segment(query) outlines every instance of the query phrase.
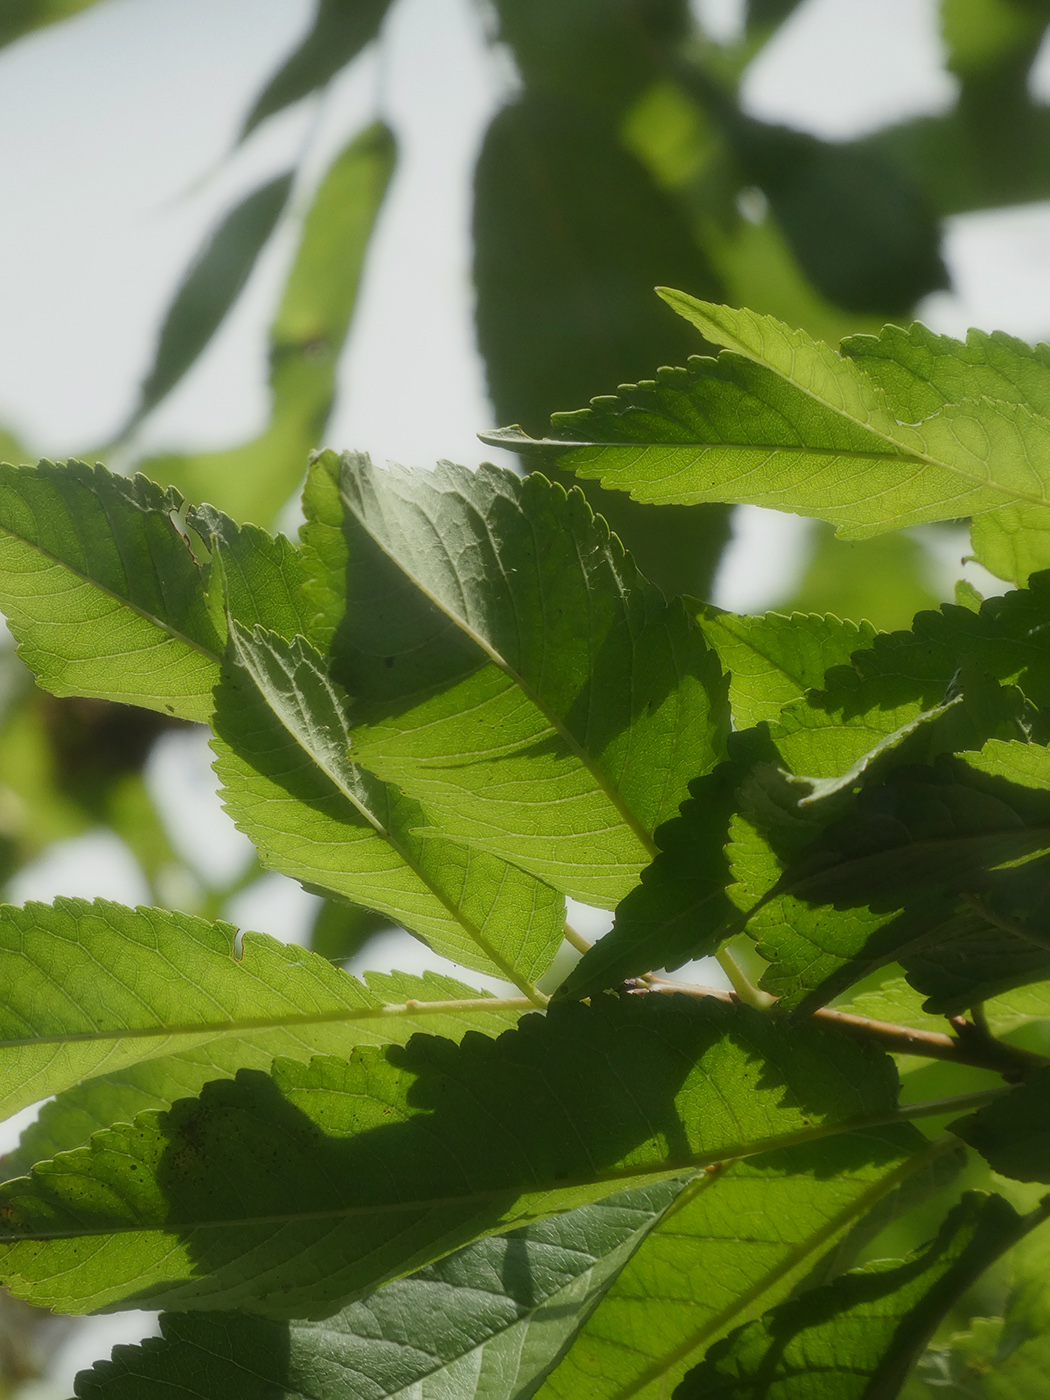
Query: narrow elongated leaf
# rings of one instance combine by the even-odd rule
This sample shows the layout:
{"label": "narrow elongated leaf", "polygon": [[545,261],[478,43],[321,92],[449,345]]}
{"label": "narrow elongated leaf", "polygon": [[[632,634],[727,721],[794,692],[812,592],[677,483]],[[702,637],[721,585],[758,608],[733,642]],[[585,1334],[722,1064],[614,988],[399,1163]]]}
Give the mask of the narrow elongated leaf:
{"label": "narrow elongated leaf", "polygon": [[217,768],[227,809],[258,847],[266,863],[310,885],[362,903],[419,933],[435,950],[463,964],[514,981],[540,1005],[533,983],[547,968],[562,940],[565,901],[554,889],[501,860],[440,837],[418,835],[430,822],[419,804],[351,762],[344,701],[326,675],[321,657],[303,637],[289,643],[257,627],[253,634],[232,623],[228,658],[215,699]]}
{"label": "narrow elongated leaf", "polygon": [[254,190],[235,206],[210,234],[185,273],[162,324],[152,365],[142,384],[138,402],[124,433],[130,432],[171,391],[198,358],[237,299],[285,207],[292,185],[293,173],[288,171]]}
{"label": "narrow elongated leaf", "polygon": [[460,1048],[433,1037],[417,1037],[404,1049],[356,1048],[351,1060],[277,1061],[272,1078],[247,1070],[160,1115],[147,1113],[95,1136],[88,1147],[59,1157],[0,1189],[0,1266],[12,1293],[73,1312],[130,1305],[220,1308],[244,1306],[276,1316],[323,1316],[366,1291],[478,1238],[698,1167],[883,1122],[894,1116],[895,1076],[889,1058],[805,1026],[791,1028],[747,1009],[681,998],[642,997],[601,1004],[560,1006],[494,1041],[468,1036]]}
{"label": "narrow elongated leaf", "polygon": [[730,698],[736,728],[746,729],[764,720],[775,720],[787,702],[800,698],[807,690],[821,687],[826,672],[833,666],[848,664],[854,651],[870,646],[876,632],[870,623],[843,621],[833,616],[794,613],[788,618],[775,612],[756,617],[738,616],[707,604],[697,617],[706,637],[730,677]]}
{"label": "narrow elongated leaf", "polygon": [[389,6],[389,0],[318,0],[312,27],[299,45],[271,78],[257,98],[245,120],[240,139],[244,140],[265,118],[300,100],[323,86],[376,36]]}
{"label": "narrow elongated leaf", "polygon": [[[51,906],[34,903],[0,910],[0,960],[5,988],[0,1046],[4,1091],[0,1106],[4,1116],[90,1077],[114,1073],[140,1061],[193,1050],[224,1038],[264,1046],[268,1055],[330,1053],[363,1041],[378,1043],[407,1038],[418,1026],[413,1010],[402,1004],[385,1009],[384,998],[316,955],[260,934],[246,934],[238,951],[233,927],[163,910],[130,909],[108,902],[60,898]],[[393,1025],[401,1016],[408,1018],[404,1028]],[[468,991],[469,1001],[486,1000]]]}
{"label": "narrow elongated leaf", "polygon": [[443,463],[436,472],[376,471],[364,457],[346,457],[341,480],[354,577],[333,646],[333,671],[355,698],[352,733],[360,763],[423,801],[448,835],[516,863],[579,898],[610,907],[631,887],[654,852],[652,830],[677,811],[691,777],[709,770],[721,755],[729,715],[717,661],[678,601],[669,605],[641,576],[584,500],[534,475],[526,480],[487,466],[475,473]]}
{"label": "narrow elongated leaf", "polygon": [[310,452],[319,446],[335,395],[337,362],[349,329],[368,243],[393,172],[396,150],[394,136],[381,122],[359,133],[337,156],[322,181],[303,222],[301,238],[269,336],[271,407],[268,425],[254,441],[222,451],[151,458],[141,468],[157,480],[174,483],[191,501],[211,501],[235,518],[269,525],[301,481]]}
{"label": "narrow elongated leaf", "polygon": [[846,1135],[816,1148],[800,1147],[764,1155],[709,1174],[679,1198],[622,1271],[562,1362],[539,1393],[541,1400],[574,1400],[585,1393],[592,1400],[660,1400],[720,1336],[776,1303],[805,1278],[830,1245],[840,1249],[845,1234],[879,1218],[902,1191],[920,1192],[944,1183],[944,1153],[921,1145],[915,1129],[903,1125],[875,1133]]}
{"label": "narrow elongated leaf", "polygon": [[59,695],[77,694],[132,703],[193,720],[206,720],[223,638],[207,606],[202,573],[172,520],[181,500],[138,475],[131,481],[76,462],[59,466],[45,462],[36,467],[0,467],[0,605],[19,644],[20,654],[46,688]]}
{"label": "narrow elongated leaf", "polygon": [[[717,500],[768,505],[831,521],[847,538],[862,538],[906,525],[967,515],[984,516],[973,539],[980,558],[999,573],[1005,566],[1001,537],[1047,530],[1048,485],[1042,465],[1050,445],[1050,422],[1025,405],[972,396],[947,405],[918,425],[902,420],[881,387],[854,361],[771,318],[702,303],[679,292],[665,292],[666,300],[710,339],[728,348],[715,362],[693,359],[689,370],[671,370],[577,414],[557,416],[558,438],[543,443],[564,453],[561,464],[643,500],[694,503]],[[1003,575],[1021,581],[1034,569],[1049,564],[1035,538],[1028,541],[1024,570]],[[526,449],[530,440],[507,431],[485,439]]]}
{"label": "narrow elongated leaf", "polygon": [[[422,1028],[458,1042],[469,1029],[493,1035],[514,1025],[528,1004],[521,1000],[497,1000],[453,979],[431,972],[418,975],[397,972],[389,974],[368,973],[361,981],[350,980],[356,997],[366,988],[365,1006],[348,1005],[341,1020],[336,1006],[332,1021],[292,1022],[254,1027],[227,1027],[222,1035],[194,1048],[134,1062],[125,1069],[84,1080],[43,1105],[37,1119],[22,1132],[17,1149],[0,1159],[3,1180],[26,1174],[38,1162],[86,1144],[94,1133],[116,1122],[129,1122],[146,1109],[168,1109],[178,1099],[194,1096],[211,1080],[233,1078],[241,1067],[268,1071],[276,1053],[304,1059],[330,1051],[344,1052],[354,1044],[404,1043]],[[261,935],[247,934],[250,956]]]}
{"label": "narrow elongated leaf", "polygon": [[358,1400],[363,1395],[380,1400],[420,1387],[422,1394],[512,1400],[530,1394],[681,1188],[675,1181],[620,1194],[518,1231],[478,1241],[412,1276],[393,1283],[321,1323],[276,1323],[240,1314],[167,1314],[161,1318],[162,1336],[135,1348],[119,1347],[112,1358],[77,1376],[76,1391],[81,1400],[167,1400],[177,1396],[223,1395],[231,1400]]}
{"label": "narrow elongated leaf", "polygon": [[885,1260],[847,1274],[822,1288],[807,1292],[733,1335],[677,1388],[674,1400],[752,1400],[760,1395],[771,1400],[860,1400],[894,1400],[909,1371],[949,1308],[996,1258],[1047,1216],[1045,1208],[1023,1219],[1001,1197],[968,1193],[949,1215],[935,1241],[903,1261]]}

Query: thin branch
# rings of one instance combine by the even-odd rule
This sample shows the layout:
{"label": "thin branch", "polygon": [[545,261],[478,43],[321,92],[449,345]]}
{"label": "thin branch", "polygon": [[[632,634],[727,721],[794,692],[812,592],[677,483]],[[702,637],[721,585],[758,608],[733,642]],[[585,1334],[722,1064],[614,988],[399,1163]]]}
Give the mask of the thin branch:
{"label": "thin branch", "polygon": [[563,934],[564,940],[569,943],[571,947],[582,953],[586,953],[590,951],[592,945],[566,921],[564,925]]}
{"label": "thin branch", "polygon": [[[879,1044],[889,1052],[943,1060],[989,1070],[1014,1081],[1030,1070],[1050,1064],[1050,1060],[1045,1057],[982,1035],[969,1023],[954,1022],[958,1033],[954,1036],[880,1021],[831,1008],[820,1008],[809,1017],[816,1024],[827,1027],[863,1043]],[[743,1000],[733,992],[675,982],[650,976],[644,980],[651,991],[667,993],[677,992],[699,998],[710,996],[728,1002]]]}

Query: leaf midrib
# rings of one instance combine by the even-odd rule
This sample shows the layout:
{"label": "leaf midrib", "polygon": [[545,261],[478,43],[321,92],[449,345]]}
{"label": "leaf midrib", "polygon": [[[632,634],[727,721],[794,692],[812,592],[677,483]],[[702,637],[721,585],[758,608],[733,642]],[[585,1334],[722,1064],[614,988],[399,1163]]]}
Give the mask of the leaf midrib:
{"label": "leaf midrib", "polygon": [[[0,1229],[0,1243],[9,1245],[38,1240],[145,1234],[179,1234],[187,1231],[240,1229],[265,1224],[282,1226],[306,1221],[350,1219],[359,1216],[391,1215],[489,1202],[512,1196],[511,1206],[529,1200],[608,1184],[613,1189],[626,1180],[671,1177],[717,1164],[726,1164],[839,1135],[983,1106],[1016,1091],[1012,1086],[981,1090],[949,1099],[914,1104],[837,1123],[813,1126],[773,1137],[723,1146],[715,1150],[611,1168],[582,1177],[515,1183],[446,1196],[324,1208],[316,1211],[289,1211],[217,1219],[172,1221],[164,1225],[148,1225],[141,1221],[10,1234]],[[501,1233],[513,1227],[513,1217],[496,1222],[484,1235]],[[561,1211],[562,1207],[554,1207],[549,1211],[525,1214],[528,1221]],[[406,1121],[412,1122],[418,1115],[413,1113]]]}
{"label": "leaf midrib", "polygon": [[[533,1008],[543,1009],[549,999],[515,969],[488,941],[481,930],[440,890],[434,887],[414,858],[408,853],[362,799],[305,744],[302,738],[286,721],[280,710],[270,703],[268,692],[259,682],[256,669],[241,643],[235,625],[231,624],[231,630],[239,656],[255,682],[257,690],[278,722],[308,760],[319,769],[370,825],[380,839],[388,844],[434,898],[440,902],[450,916],[503,975],[526,994]],[[360,768],[349,760],[351,767]]]}
{"label": "leaf midrib", "polygon": [[0,526],[0,534],[23,544],[58,567],[129,610],[213,663],[217,666],[221,664],[221,657],[171,624],[153,614],[44,547],[6,527]]}
{"label": "leaf midrib", "polygon": [[453,622],[511,681],[546,719],[554,732],[558,735],[604,793],[651,860],[655,859],[658,849],[653,838],[626,804],[621,795],[557,716],[510,663],[461,616],[448,607],[374,534],[341,488],[340,494],[345,506],[377,546],[432,604]]}

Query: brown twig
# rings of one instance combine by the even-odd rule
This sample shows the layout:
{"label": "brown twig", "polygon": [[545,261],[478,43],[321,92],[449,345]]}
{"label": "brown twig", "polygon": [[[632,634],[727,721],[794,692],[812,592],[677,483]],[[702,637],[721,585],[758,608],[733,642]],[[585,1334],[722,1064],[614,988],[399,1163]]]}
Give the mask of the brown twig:
{"label": "brown twig", "polygon": [[[811,1014],[812,1021],[863,1043],[879,1044],[889,1052],[943,1060],[1000,1073],[1008,1082],[1015,1082],[1030,1070],[1050,1064],[1046,1057],[1007,1044],[987,1035],[978,1027],[962,1018],[954,1018],[949,1022],[957,1034],[951,1035],[881,1021],[832,1008],[822,1008]],[[713,997],[723,1001],[737,1003],[739,999],[734,992],[682,983],[650,976],[644,979],[648,989],[655,992],[678,993],[695,997]]]}

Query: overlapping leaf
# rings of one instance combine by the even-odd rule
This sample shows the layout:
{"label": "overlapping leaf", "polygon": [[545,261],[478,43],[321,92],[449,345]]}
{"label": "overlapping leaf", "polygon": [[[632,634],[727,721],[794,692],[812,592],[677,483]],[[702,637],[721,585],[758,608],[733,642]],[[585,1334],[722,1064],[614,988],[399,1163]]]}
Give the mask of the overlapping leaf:
{"label": "overlapping leaf", "polygon": [[72,1312],[119,1306],[246,1307],[275,1316],[324,1315],[363,1292],[478,1238],[708,1163],[747,1156],[883,1122],[894,1113],[895,1077],[888,1056],[829,1039],[815,1027],[789,1027],[745,1008],[656,996],[592,1005],[564,1005],[494,1040],[468,1036],[460,1047],[433,1037],[416,1037],[405,1050],[356,1048],[350,1060],[277,1061],[272,1078],[252,1071],[206,1086],[200,1097],[97,1134],[86,1148],[62,1155],[0,1189],[0,1261],[12,1292]]}
{"label": "overlapping leaf", "polygon": [[[1026,404],[973,395],[947,404],[918,424],[909,421],[910,394],[899,404],[863,369],[863,359],[848,358],[771,318],[703,303],[678,292],[665,292],[666,300],[711,340],[728,348],[716,361],[693,359],[688,370],[670,370],[576,414],[557,415],[557,437],[540,444],[561,453],[564,466],[647,501],[697,503],[716,500],[767,505],[831,521],[846,537],[859,538],[911,524],[968,515],[981,517],[974,538],[979,557],[998,573],[1020,580],[1050,561],[1042,552],[1050,518],[1046,462],[1050,422]],[[509,430],[486,439],[526,449],[532,440]]]}
{"label": "overlapping leaf", "polygon": [[[520,865],[575,896],[610,908],[631,887],[654,852],[652,830],[676,811],[690,778],[710,769],[721,754],[728,716],[718,664],[679,602],[669,604],[637,574],[618,542],[577,493],[566,495],[537,475],[524,480],[489,466],[474,474],[445,463],[435,472],[377,471],[362,457],[346,457],[341,478],[347,535],[345,609],[332,642],[332,672],[354,698],[352,733],[359,763],[422,801],[448,835]],[[334,569],[324,565],[324,586],[331,592]]]}
{"label": "overlapping leaf", "polygon": [[222,1394],[232,1400],[378,1400],[419,1387],[421,1393],[512,1400],[532,1392],[681,1187],[675,1181],[623,1193],[522,1230],[481,1240],[405,1279],[398,1280],[321,1323],[283,1324],[239,1314],[166,1314],[161,1320],[162,1336],[135,1348],[117,1348],[113,1358],[76,1377],[79,1400],[169,1400],[174,1395]]}
{"label": "overlapping leaf", "polygon": [[1047,1216],[1045,1209],[1023,1219],[1000,1197],[969,1193],[949,1215],[936,1239],[904,1261],[884,1260],[845,1275],[822,1288],[803,1293],[727,1339],[675,1390],[675,1400],[750,1400],[758,1394],[773,1400],[845,1400],[849,1397],[884,1400],[897,1396],[908,1372],[949,1308],[996,1258]]}
{"label": "overlapping leaf", "polygon": [[[385,998],[316,955],[260,934],[247,933],[237,948],[234,927],[164,910],[126,908],[109,902],[59,898],[52,907],[36,903],[0,909],[0,965],[6,990],[0,1014],[0,1062],[3,1068],[3,1116],[91,1077],[113,1074],[142,1061],[192,1052],[217,1040],[235,1041],[240,1055],[336,1053],[355,1044],[407,1039],[429,1014],[467,1015],[462,1027],[484,1025],[484,997],[456,984],[432,1007],[410,1007],[423,987],[418,978],[409,978],[400,1002],[388,1006]],[[233,1073],[240,1060],[228,1058],[226,1073]]]}
{"label": "overlapping leaf", "polygon": [[707,604],[697,617],[706,637],[730,678],[730,698],[736,728],[746,729],[762,721],[773,721],[790,701],[799,699],[809,690],[822,688],[826,672],[833,667],[848,664],[853,653],[871,645],[876,632],[870,623],[843,621],[830,615],[792,613],[789,618],[775,612],[759,616],[739,616]]}
{"label": "overlapping leaf", "polygon": [[680,1198],[625,1267],[563,1361],[540,1392],[541,1400],[569,1400],[584,1394],[597,1400],[656,1400],[664,1396],[717,1338],[782,1298],[807,1274],[815,1259],[850,1228],[881,1212],[903,1188],[932,1186],[944,1178],[930,1152],[916,1152],[920,1141],[913,1129],[900,1127],[878,1133],[845,1136],[815,1148],[798,1148],[765,1155],[710,1175]]}
{"label": "overlapping leaf", "polygon": [[[22,1132],[17,1148],[0,1159],[3,1180],[26,1174],[36,1163],[87,1143],[92,1134],[116,1122],[129,1122],[146,1109],[167,1109],[178,1099],[196,1095],[211,1080],[234,1077],[239,1068],[269,1070],[275,1054],[290,1054],[301,1058],[332,1051],[344,1053],[354,1044],[402,1043],[421,1029],[458,1041],[469,1029],[493,1035],[515,1024],[527,1006],[521,999],[499,1000],[444,975],[428,971],[420,975],[367,973],[361,981],[349,979],[352,995],[359,1002],[364,988],[365,1003],[335,1006],[331,1021],[288,1021],[268,1027],[224,1027],[222,1035],[194,1048],[134,1062],[119,1072],[101,1074],[62,1091],[42,1106],[38,1118]],[[262,935],[248,934],[246,938],[251,958]],[[331,985],[345,991],[346,980],[337,977]],[[286,959],[276,965],[295,968],[295,961]]]}
{"label": "overlapping leaf", "polygon": [[78,694],[133,703],[194,720],[207,719],[223,637],[206,604],[201,571],[172,520],[181,500],[140,476],[128,480],[78,462],[57,466],[43,461],[38,467],[0,467],[0,602],[24,657],[43,686],[60,695]]}
{"label": "overlapping leaf", "polygon": [[465,965],[514,981],[538,1004],[544,1003],[532,984],[547,968],[562,939],[565,901],[553,888],[491,854],[448,840],[438,833],[420,834],[430,824],[421,804],[351,762],[344,701],[326,675],[322,658],[302,636],[290,643],[258,627],[252,633],[231,622],[230,645],[222,681],[215,693],[216,762],[226,808],[258,847],[266,863],[314,887],[333,892],[380,911],[421,935],[437,951]]}
{"label": "overlapping leaf", "polygon": [[733,859],[740,889],[733,896],[749,913],[748,928],[771,963],[762,984],[792,1005],[817,1006],[878,966],[903,961],[913,983],[931,997],[931,1008],[949,1012],[1046,974],[1050,952],[1033,917],[1031,930],[997,909],[1017,902],[1030,914],[1041,909],[1048,845],[1047,796],[1038,783],[1005,782],[1003,756],[1030,749],[1046,770],[1046,749],[992,741],[968,768],[945,761],[933,769],[905,768],[861,793],[853,812],[807,842],[805,824],[792,812],[781,782],[771,773],[751,778],[750,810],[738,821]]}
{"label": "overlapping leaf", "polygon": [[[130,703],[193,720],[207,720],[225,642],[222,584],[196,561],[176,519],[183,502],[174,490],[163,491],[141,475],[128,479],[76,462],[58,466],[44,461],[35,467],[0,467],[0,601],[23,657],[44,687],[59,695],[80,695]],[[249,625],[259,623],[292,635],[303,626],[302,566],[290,542],[253,527],[241,528],[211,508],[194,516],[194,527],[223,555],[228,610]]]}

